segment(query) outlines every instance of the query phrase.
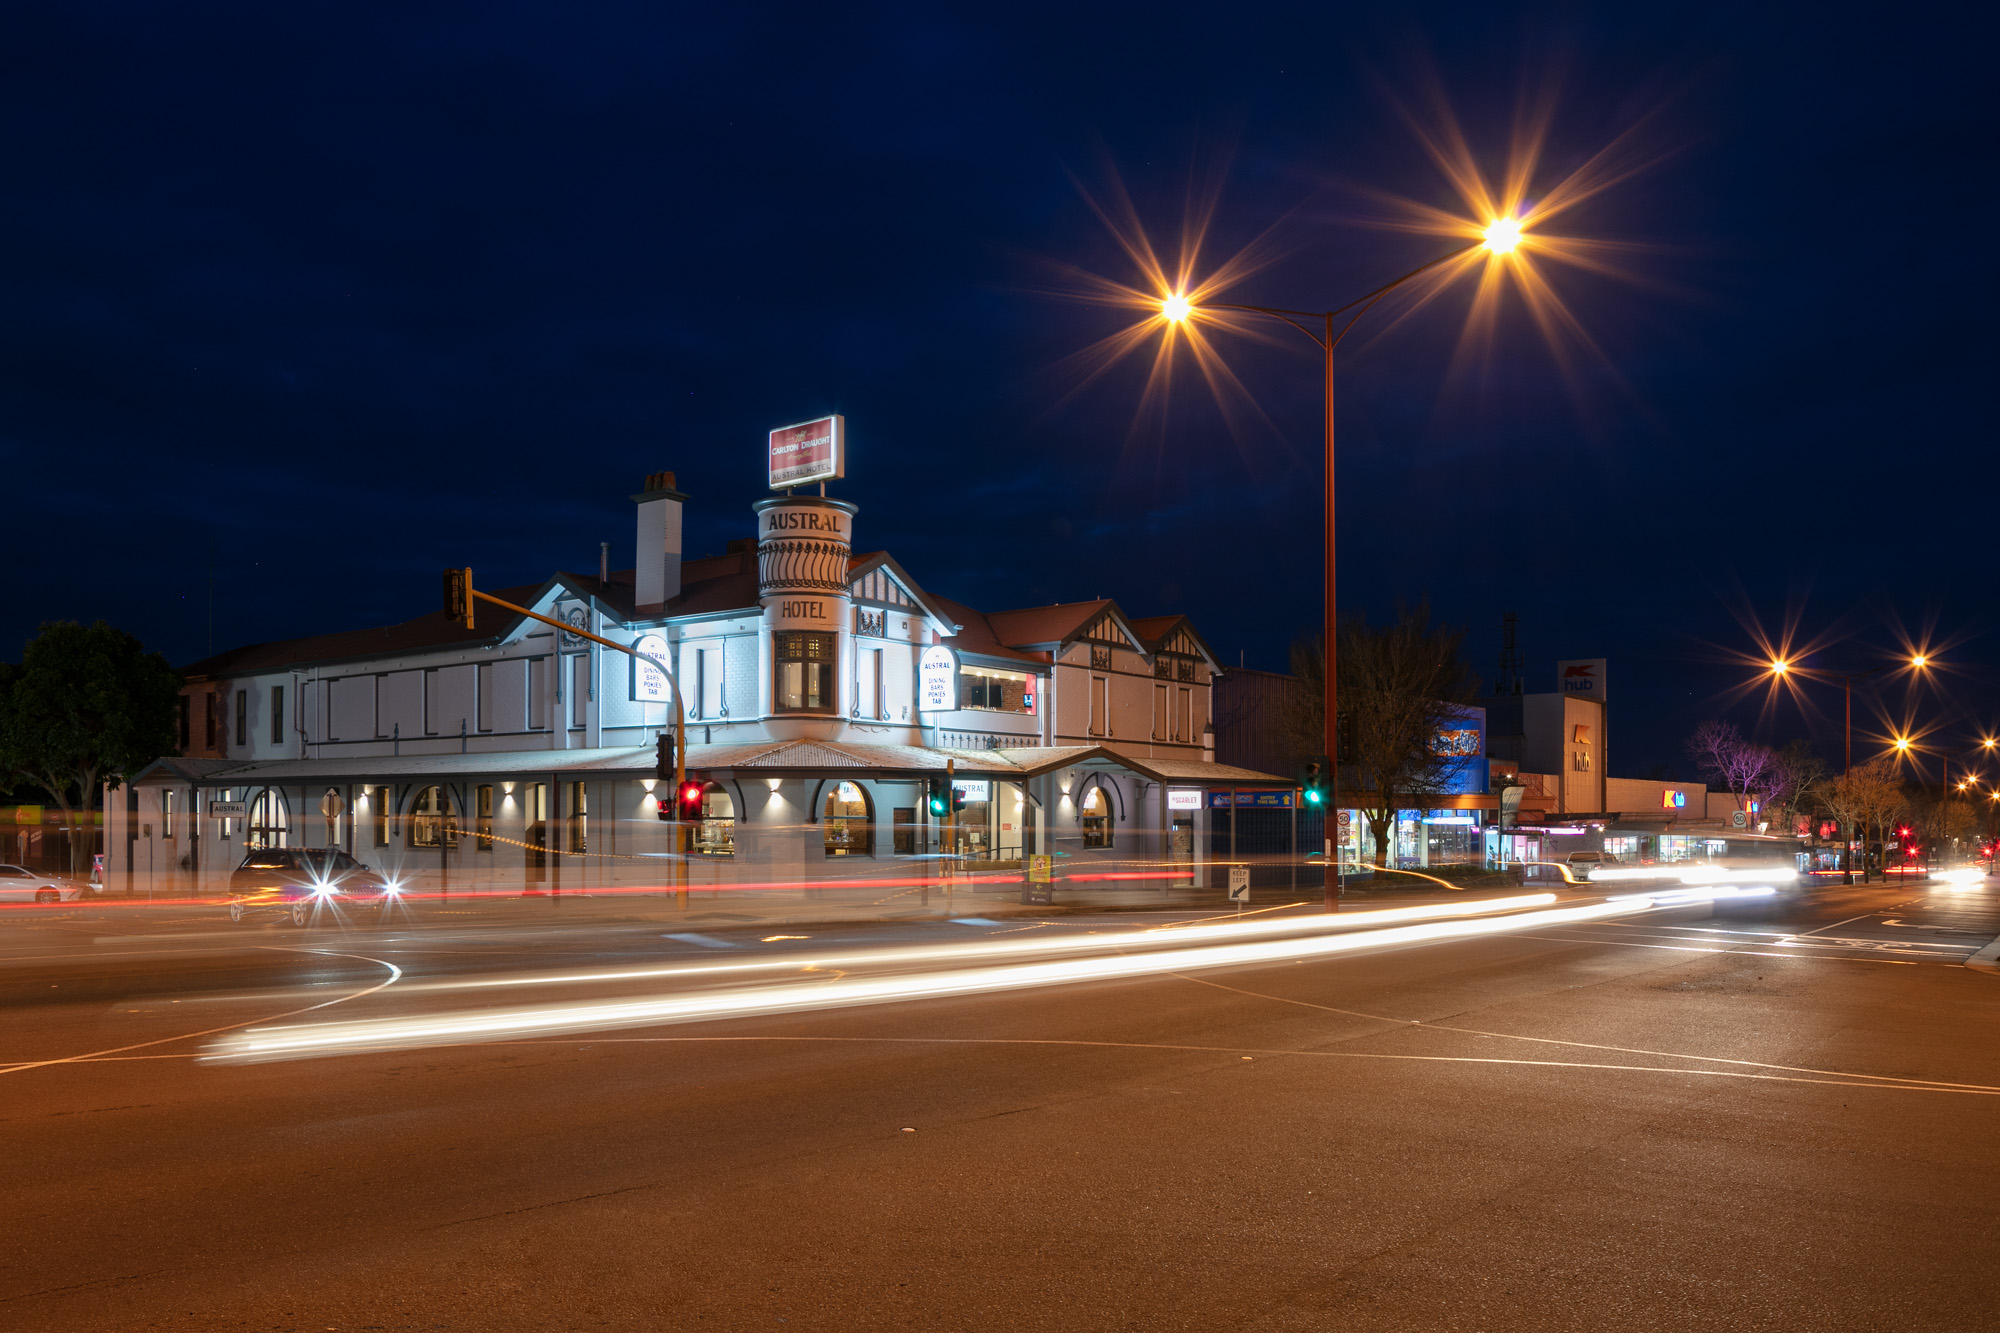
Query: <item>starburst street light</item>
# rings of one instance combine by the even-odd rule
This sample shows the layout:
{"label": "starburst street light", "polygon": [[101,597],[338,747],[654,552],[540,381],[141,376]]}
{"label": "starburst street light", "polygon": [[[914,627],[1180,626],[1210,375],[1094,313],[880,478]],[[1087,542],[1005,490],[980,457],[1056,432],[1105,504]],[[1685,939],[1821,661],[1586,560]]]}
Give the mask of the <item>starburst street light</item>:
{"label": "starburst street light", "polygon": [[1522,233],[1520,221],[1510,217],[1501,217],[1493,220],[1483,229],[1482,242],[1485,248],[1497,254],[1511,253],[1520,244]]}
{"label": "starburst street light", "polygon": [[[1156,298],[1158,317],[1170,330],[1185,331],[1199,355],[1203,345],[1192,325],[1219,312],[1265,316],[1291,325],[1312,340],[1322,353],[1324,398],[1325,649],[1324,742],[1332,781],[1332,809],[1338,812],[1338,699],[1335,629],[1337,624],[1335,495],[1334,356],[1337,347],[1362,316],[1403,285],[1450,264],[1459,269],[1483,251],[1491,263],[1503,263],[1519,249],[1522,239],[1522,224],[1511,216],[1502,216],[1479,231],[1479,239],[1440,256],[1338,308],[1318,312],[1234,303],[1195,301],[1183,287],[1167,288]],[[1335,826],[1324,842],[1331,873],[1325,894],[1330,911],[1340,895],[1343,873]]]}

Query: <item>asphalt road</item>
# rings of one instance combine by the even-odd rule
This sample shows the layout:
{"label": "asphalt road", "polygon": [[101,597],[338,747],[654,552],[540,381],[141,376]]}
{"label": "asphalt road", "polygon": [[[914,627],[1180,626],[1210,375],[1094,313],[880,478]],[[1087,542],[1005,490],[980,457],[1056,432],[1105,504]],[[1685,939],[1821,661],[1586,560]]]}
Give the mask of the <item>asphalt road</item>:
{"label": "asphalt road", "polygon": [[9,1145],[0,1182],[0,1329],[187,1329],[1851,1329],[1999,1327],[2000,977],[1962,964],[2000,930],[1997,895],[1899,886],[1832,890],[1777,921],[1665,912],[1375,952],[821,1011],[271,1063],[215,1063],[197,1057],[249,1027],[517,1003],[509,981],[553,973],[584,978],[529,987],[536,1000],[598,1000],[651,982],[593,975],[730,960],[792,976],[832,952],[1088,935],[1172,917],[841,926],[675,938],[648,921],[453,923],[348,930],[226,929],[199,914],[9,919],[0,930],[0,1103]]}

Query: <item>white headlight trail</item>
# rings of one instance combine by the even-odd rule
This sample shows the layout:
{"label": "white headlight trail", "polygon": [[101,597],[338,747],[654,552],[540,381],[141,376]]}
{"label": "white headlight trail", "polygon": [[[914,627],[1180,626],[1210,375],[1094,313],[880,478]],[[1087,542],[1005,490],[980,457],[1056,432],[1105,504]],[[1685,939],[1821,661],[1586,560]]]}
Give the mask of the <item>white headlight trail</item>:
{"label": "white headlight trail", "polygon": [[1499,918],[1432,922],[1292,940],[1269,940],[1168,949],[1142,954],[1022,963],[910,975],[783,983],[729,991],[671,995],[256,1029],[232,1035],[210,1047],[209,1061],[248,1061],[310,1057],[724,1019],[1139,977],[1179,971],[1261,964],[1476,937],[1589,921],[1646,910],[1645,903],[1606,903],[1524,912]]}

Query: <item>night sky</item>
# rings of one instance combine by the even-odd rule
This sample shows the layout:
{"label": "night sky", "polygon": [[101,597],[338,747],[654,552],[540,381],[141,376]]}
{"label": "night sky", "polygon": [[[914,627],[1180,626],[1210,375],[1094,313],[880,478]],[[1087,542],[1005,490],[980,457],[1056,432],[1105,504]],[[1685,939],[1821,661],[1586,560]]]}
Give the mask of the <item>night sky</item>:
{"label": "night sky", "polygon": [[[1503,611],[1519,612],[1530,690],[1552,689],[1557,657],[1610,657],[1615,773],[1684,770],[1679,741],[1748,671],[1725,660],[1796,615],[1830,667],[1874,666],[1926,631],[1961,674],[1909,704],[1917,723],[1989,724],[1995,246],[1991,33],[1972,7],[1570,6],[882,7],[71,5],[10,9],[0,49],[6,195],[0,211],[0,444],[9,478],[7,655],[45,618],[109,619],[185,664],[214,648],[399,620],[433,609],[440,567],[469,563],[490,587],[632,558],[631,492],[664,468],[690,493],[690,555],[750,534],[766,430],[831,410],[848,417],[858,549],[889,548],[928,589],[987,610],[1111,595],[1135,615],[1188,612],[1224,661],[1274,669],[1319,616],[1319,371],[1305,339],[1222,337],[1222,353],[1268,421],[1223,415],[1196,376],[1182,375],[1164,418],[1139,416],[1143,356],[1084,386],[1072,358],[1132,316],[1080,300],[1076,271],[1139,279],[1089,204],[1123,191],[1170,255],[1192,198],[1215,203],[1204,269],[1257,240],[1265,263],[1223,299],[1315,308],[1341,304],[1450,246],[1388,226],[1391,197],[1462,209],[1411,129],[1452,118],[1496,177],[1524,95],[1559,90],[1531,199],[1607,147],[1634,172],[1548,228],[1609,243],[1615,273],[1547,270],[1597,354],[1553,351],[1516,301],[1487,336],[1461,344],[1471,287],[1371,317],[1346,347],[1340,377],[1342,603],[1378,616],[1419,597],[1467,630],[1471,665],[1492,677]],[[1761,719],[1754,697],[1729,715],[1779,741],[1803,725],[1795,708]],[[1838,694],[1819,689],[1820,748],[1838,758]]]}

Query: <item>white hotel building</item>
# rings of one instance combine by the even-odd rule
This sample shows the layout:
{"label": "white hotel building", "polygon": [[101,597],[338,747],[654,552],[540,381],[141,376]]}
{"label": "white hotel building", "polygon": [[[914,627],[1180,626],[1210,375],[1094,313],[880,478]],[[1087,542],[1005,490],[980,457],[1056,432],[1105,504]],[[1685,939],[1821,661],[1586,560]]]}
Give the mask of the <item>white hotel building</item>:
{"label": "white hotel building", "polygon": [[[685,696],[688,770],[707,784],[687,885],[814,885],[953,850],[972,868],[1010,869],[1029,853],[1055,853],[1059,875],[1160,863],[1200,874],[1203,791],[1291,787],[1289,780],[1213,763],[1209,690],[1219,665],[1185,616],[1133,619],[1109,599],[984,614],[926,591],[887,552],[853,552],[854,503],[782,493],[753,503],[755,530],[716,558],[682,558],[683,493],[661,472],[636,497],[637,564],[632,571],[558,575],[495,595],[607,639],[657,652],[674,665]],[[400,624],[235,649],[185,669],[179,756],[161,760],[107,797],[105,889],[217,890],[250,847],[339,846],[371,865],[453,890],[671,886],[675,879],[655,775],[655,742],[674,711],[657,673],[635,668],[635,658],[483,603],[471,630],[436,612]],[[942,825],[925,814],[925,785],[950,765],[967,800],[947,849]],[[952,669],[931,675],[933,712],[919,696],[919,658],[937,646]]]}

